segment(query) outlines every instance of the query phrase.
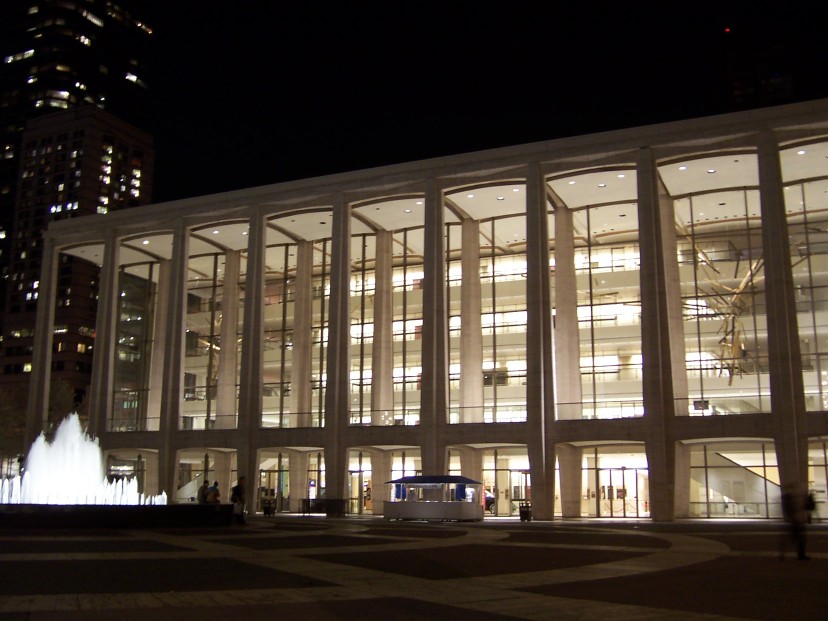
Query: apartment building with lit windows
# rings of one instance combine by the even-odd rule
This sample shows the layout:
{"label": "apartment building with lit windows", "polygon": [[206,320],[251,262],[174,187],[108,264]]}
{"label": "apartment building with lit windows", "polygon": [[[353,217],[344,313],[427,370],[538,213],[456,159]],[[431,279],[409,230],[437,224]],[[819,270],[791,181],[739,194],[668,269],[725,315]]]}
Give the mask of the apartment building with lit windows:
{"label": "apartment building with lit windows", "polygon": [[[136,15],[147,10],[131,0],[115,3],[104,0],[6,0],[0,7],[0,119],[0,267],[3,279],[0,289],[0,327],[3,341],[0,350],[0,385],[17,386],[25,382],[31,367],[32,338],[39,282],[42,231],[51,221],[147,204],[151,199],[153,160],[152,140],[146,133],[150,73],[148,63],[152,29]],[[59,323],[66,337],[55,344],[54,379],[67,381],[81,401],[90,378],[97,286],[97,266],[67,257],[60,270]]]}
{"label": "apartment building with lit windows", "polygon": [[189,502],[204,476],[227,488],[243,473],[252,486],[250,510],[299,511],[321,497],[352,514],[380,514],[395,492],[387,482],[404,475],[460,474],[484,482],[495,515],[516,515],[520,504],[531,501],[534,517],[639,517],[662,521],[683,517],[777,518],[783,487],[813,490],[825,516],[828,417],[828,99],[785,106],[536,143],[242,190],[50,224],[44,238],[38,309],[27,434],[30,441],[44,428],[49,401],[45,392],[60,327],[53,310],[60,297],[60,265],[69,258],[101,263],[90,407],[90,431],[101,439],[112,474],[139,473],[145,493],[167,492],[174,501]]}
{"label": "apartment building with lit windows", "polygon": [[[153,157],[152,140],[147,134],[94,106],[88,106],[48,115],[29,121],[24,132],[20,157],[20,177],[14,214],[5,306],[1,386],[18,384],[26,379],[31,369],[36,310],[39,298],[42,254],[42,231],[49,223],[81,216],[98,215],[148,204],[152,189]],[[63,255],[58,270],[55,324],[54,354],[51,367],[53,380],[64,380],[78,393],[77,400],[82,401],[91,373],[98,299],[99,259],[91,256],[89,260]]]}

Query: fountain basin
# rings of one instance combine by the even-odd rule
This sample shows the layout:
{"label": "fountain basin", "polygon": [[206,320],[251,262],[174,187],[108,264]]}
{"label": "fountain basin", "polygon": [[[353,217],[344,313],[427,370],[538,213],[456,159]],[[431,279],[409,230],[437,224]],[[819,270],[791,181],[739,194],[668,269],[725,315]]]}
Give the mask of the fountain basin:
{"label": "fountain basin", "polygon": [[0,504],[0,529],[37,529],[41,528],[64,529],[82,529],[125,528],[132,529],[155,528],[189,528],[226,526],[232,523],[233,504],[205,504],[131,505],[57,505],[35,504]]}

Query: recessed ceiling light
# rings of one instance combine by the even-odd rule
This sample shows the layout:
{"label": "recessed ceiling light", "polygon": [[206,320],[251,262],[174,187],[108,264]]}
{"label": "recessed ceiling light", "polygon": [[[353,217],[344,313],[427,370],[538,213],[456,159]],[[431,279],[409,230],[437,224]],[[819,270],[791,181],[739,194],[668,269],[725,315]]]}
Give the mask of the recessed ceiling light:
{"label": "recessed ceiling light", "polygon": [[149,243],[149,241],[147,240],[143,240],[142,243],[144,245],[148,245]]}
{"label": "recessed ceiling light", "polygon": [[248,231],[243,231],[242,234],[244,236],[248,235]]}
{"label": "recessed ceiling light", "polygon": [[521,190],[518,188],[513,188],[512,192],[513,191],[514,192],[518,192]]}
{"label": "recessed ceiling light", "polygon": [[709,169],[707,170],[708,174],[714,174],[716,171],[716,169]]}
{"label": "recessed ceiling light", "polygon": [[683,171],[687,169],[687,167],[685,166],[680,166],[678,169],[681,171]]}
{"label": "recessed ceiling light", "polygon": [[807,152],[804,150],[799,150],[798,152],[797,150],[797,155],[803,155]]}
{"label": "recessed ceiling light", "polygon": [[324,225],[327,223],[324,221],[320,221],[319,223],[320,225]]}
{"label": "recessed ceiling light", "polygon": [[413,211],[410,209],[405,209],[405,211],[404,209],[405,213],[410,213]]}
{"label": "recessed ceiling light", "polygon": [[502,201],[506,199],[502,196],[498,196],[497,199],[498,201]]}
{"label": "recessed ceiling light", "polygon": [[605,188],[606,186],[606,184],[604,183],[599,183],[598,186],[600,188]]}
{"label": "recessed ceiling light", "polygon": [[619,174],[616,176],[620,179],[621,179],[625,178],[625,174],[621,173],[623,174]]}
{"label": "recessed ceiling light", "polygon": [[417,200],[416,205],[423,205],[423,201],[418,201]]}
{"label": "recessed ceiling light", "polygon": [[576,182],[573,180],[572,180],[568,182],[569,184],[570,185],[574,185]]}
{"label": "recessed ceiling light", "polygon": [[467,195],[467,198],[474,198],[474,194],[471,194],[471,193]]}
{"label": "recessed ceiling light", "polygon": [[219,234],[219,230],[213,230],[212,232],[214,235]]}

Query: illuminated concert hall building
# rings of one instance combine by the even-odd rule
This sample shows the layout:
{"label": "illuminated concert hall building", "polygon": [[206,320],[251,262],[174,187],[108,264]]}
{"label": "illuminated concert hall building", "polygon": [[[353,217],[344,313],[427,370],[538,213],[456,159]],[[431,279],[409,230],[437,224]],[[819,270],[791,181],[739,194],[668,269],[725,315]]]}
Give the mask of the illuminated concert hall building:
{"label": "illuminated concert hall building", "polygon": [[778,518],[783,488],[810,489],[825,515],[828,424],[828,99],[491,150],[267,186],[51,223],[45,235],[39,293],[37,327],[27,430],[29,441],[45,426],[50,361],[61,336],[55,323],[56,277],[64,255],[101,264],[90,401],[90,431],[100,438],[112,474],[137,473],[146,492],[166,491],[175,501],[190,502],[205,475],[226,489],[244,473],[252,490],[248,509],[299,512],[321,498],[349,514],[379,514],[396,491],[388,482],[404,475],[461,474],[484,483],[491,515],[517,515],[521,504],[530,502],[535,519],[562,517],[639,517],[662,521],[688,517]]}

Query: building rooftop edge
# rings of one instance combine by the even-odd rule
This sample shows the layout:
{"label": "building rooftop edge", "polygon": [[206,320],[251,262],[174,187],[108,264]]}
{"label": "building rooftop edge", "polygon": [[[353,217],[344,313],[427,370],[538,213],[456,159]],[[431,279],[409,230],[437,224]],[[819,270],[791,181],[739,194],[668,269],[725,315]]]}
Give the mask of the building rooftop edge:
{"label": "building rooftop edge", "polygon": [[[134,220],[138,208],[146,219],[173,219],[189,216],[205,215],[204,207],[213,213],[231,208],[244,209],[267,203],[288,205],[299,200],[317,197],[321,199],[335,192],[353,192],[399,186],[429,177],[456,178],[474,171],[515,168],[532,161],[546,162],[594,154],[636,150],[645,147],[660,147],[691,141],[698,142],[708,138],[753,133],[764,128],[779,129],[823,122],[828,133],[828,98],[770,107],[619,129],[457,154],[282,182],[266,185],[151,204],[137,208],[52,222],[44,236],[55,237],[92,229],[109,228],[126,225]],[[99,225],[88,220],[95,217],[107,220]]]}

